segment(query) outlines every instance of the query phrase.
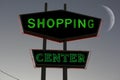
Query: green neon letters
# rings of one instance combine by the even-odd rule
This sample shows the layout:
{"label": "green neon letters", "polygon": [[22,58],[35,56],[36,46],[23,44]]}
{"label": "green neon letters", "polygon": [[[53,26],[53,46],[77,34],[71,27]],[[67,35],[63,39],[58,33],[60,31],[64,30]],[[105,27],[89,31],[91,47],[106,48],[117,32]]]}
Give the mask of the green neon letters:
{"label": "green neon letters", "polygon": [[[73,28],[76,28],[74,29],[78,28],[82,28],[86,29],[90,28],[94,28],[94,19],[72,19],[68,18],[64,19],[60,18],[56,19],[55,20],[51,18],[48,19],[42,18],[43,19],[39,18],[35,19],[33,18],[29,18],[27,22],[28,22],[28,28],[36,28],[37,29],[44,28],[48,27],[46,28],[56,28],[54,27],[59,28],[62,26],[60,25],[64,25],[64,28],[69,28],[69,25],[73,25]],[[48,26],[45,26],[46,25]]]}
{"label": "green neon letters", "polygon": [[57,63],[63,62],[61,63],[69,63],[67,62],[72,63],[84,63],[85,61],[85,55],[81,54],[74,53],[70,54],[72,53],[68,54],[58,53],[57,54],[51,53],[43,53],[45,54],[40,53],[36,55],[35,58],[37,62],[54,62],[52,63],[56,62],[54,63],[58,62]]}

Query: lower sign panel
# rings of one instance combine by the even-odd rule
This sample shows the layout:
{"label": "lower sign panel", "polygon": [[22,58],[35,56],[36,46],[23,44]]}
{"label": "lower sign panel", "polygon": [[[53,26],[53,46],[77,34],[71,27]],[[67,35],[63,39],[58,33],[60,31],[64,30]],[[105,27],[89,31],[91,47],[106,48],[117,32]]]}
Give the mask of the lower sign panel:
{"label": "lower sign panel", "polygon": [[60,67],[75,68],[85,68],[86,66],[87,60],[89,53],[89,51],[65,51],[51,50],[32,50],[32,52],[35,64],[36,67],[43,67],[41,66],[50,67]]}

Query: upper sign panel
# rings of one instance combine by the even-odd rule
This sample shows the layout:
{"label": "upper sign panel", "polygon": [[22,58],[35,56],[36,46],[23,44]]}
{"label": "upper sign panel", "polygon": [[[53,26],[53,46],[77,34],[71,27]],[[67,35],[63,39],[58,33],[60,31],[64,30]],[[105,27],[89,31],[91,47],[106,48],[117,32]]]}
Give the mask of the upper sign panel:
{"label": "upper sign panel", "polygon": [[41,12],[37,13],[25,14],[20,15],[20,18],[23,30],[24,33],[39,37],[45,38],[51,40],[53,40],[59,42],[68,41],[73,40],[86,38],[93,37],[97,36],[101,20],[101,19],[93,17],[80,14],[72,12],[61,10],[54,10],[56,11]]}

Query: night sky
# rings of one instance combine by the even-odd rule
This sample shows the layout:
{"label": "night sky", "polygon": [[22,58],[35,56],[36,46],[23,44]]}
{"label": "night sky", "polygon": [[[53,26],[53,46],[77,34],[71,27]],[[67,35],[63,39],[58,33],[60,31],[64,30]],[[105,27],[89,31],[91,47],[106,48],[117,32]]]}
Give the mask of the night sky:
{"label": "night sky", "polygon": [[[120,78],[120,51],[119,53],[120,47],[120,35],[119,37],[120,31],[120,20],[119,22],[120,16],[120,1],[118,0],[0,0],[0,70],[2,70],[16,77],[21,80],[40,80],[41,78],[41,68],[34,68],[30,53],[31,53],[31,49],[42,49],[42,47],[43,39],[24,34],[22,32],[21,27],[20,29],[21,23],[20,25],[19,15],[22,14],[39,12],[43,12],[44,10],[44,3],[47,2],[48,4],[48,11],[50,10],[54,10],[63,9],[64,2],[65,3],[67,4],[67,10],[73,12],[91,16],[97,17],[102,19],[102,23],[97,37],[93,38],[78,40],[68,42],[67,49],[70,50],[85,50],[90,51],[90,57],[88,61],[87,68],[88,69],[68,69],[68,80],[119,80]],[[46,80],[62,80],[62,68],[47,68],[46,76]],[[63,48],[63,44],[48,40],[47,41],[47,49],[60,50],[64,49]],[[112,29],[109,32],[108,30],[110,26],[110,21],[111,17],[107,11],[103,6],[103,5],[108,6],[113,12],[115,16],[115,23]],[[0,80],[14,80],[14,79],[0,72]]]}

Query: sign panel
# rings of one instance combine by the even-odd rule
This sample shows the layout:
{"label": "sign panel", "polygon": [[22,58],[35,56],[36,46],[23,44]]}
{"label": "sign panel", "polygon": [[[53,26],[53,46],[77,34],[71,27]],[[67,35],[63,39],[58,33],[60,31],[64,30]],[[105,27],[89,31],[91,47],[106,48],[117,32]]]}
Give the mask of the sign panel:
{"label": "sign panel", "polygon": [[24,33],[39,37],[40,37],[52,40],[60,42],[73,40],[86,38],[93,37],[97,36],[101,20],[101,19],[93,17],[80,14],[75,13],[73,12],[61,10],[56,10],[54,11],[41,12],[37,13],[25,14],[20,15],[20,18],[23,30]]}
{"label": "sign panel", "polygon": [[85,68],[86,66],[87,60],[89,53],[88,51],[65,51],[51,50],[32,50],[32,52],[35,64],[36,67],[43,67],[41,66],[50,67],[60,67],[75,68]]}

